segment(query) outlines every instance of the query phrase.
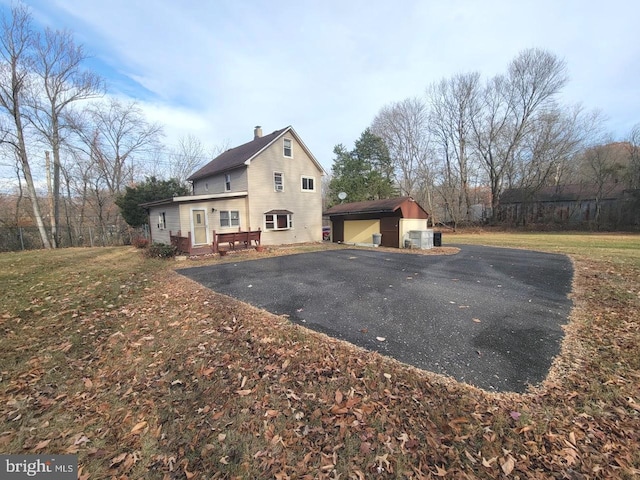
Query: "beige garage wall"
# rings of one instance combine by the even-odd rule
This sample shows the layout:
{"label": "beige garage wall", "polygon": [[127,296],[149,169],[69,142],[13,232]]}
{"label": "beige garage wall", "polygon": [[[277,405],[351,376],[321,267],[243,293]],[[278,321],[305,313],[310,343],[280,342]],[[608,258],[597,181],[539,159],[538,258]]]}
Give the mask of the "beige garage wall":
{"label": "beige garage wall", "polygon": [[404,248],[404,242],[409,239],[409,231],[414,230],[427,230],[427,219],[400,219],[400,248]]}
{"label": "beige garage wall", "polygon": [[353,220],[353,221],[344,221],[344,242],[353,243],[373,243],[372,235],[375,233],[380,233],[380,225],[379,220]]}

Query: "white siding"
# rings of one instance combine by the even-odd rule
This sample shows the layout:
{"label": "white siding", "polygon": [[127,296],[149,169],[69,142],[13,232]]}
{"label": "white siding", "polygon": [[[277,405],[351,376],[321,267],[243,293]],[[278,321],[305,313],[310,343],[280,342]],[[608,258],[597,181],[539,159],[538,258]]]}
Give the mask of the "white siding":
{"label": "white siding", "polygon": [[[169,233],[176,234],[180,230],[179,213],[179,205],[169,204],[151,207],[149,211],[150,227],[151,238],[152,242],[168,244],[170,243]],[[159,217],[164,211],[165,215],[166,223],[166,228],[164,229],[159,228]]]}
{"label": "white siding", "polygon": [[[321,181],[322,173],[306,153],[295,137],[289,132],[277,140],[256,158],[252,160],[247,170],[250,216],[250,228],[254,230],[258,228],[262,228],[262,244],[269,245],[314,242],[320,242],[322,238],[322,214]],[[293,212],[293,229],[267,232],[264,223],[264,213],[271,210],[287,210]],[[314,178],[315,192],[302,191],[302,176]],[[274,172],[282,172],[284,191],[277,192],[274,186]],[[284,157],[283,146],[283,138],[292,139],[292,158]]]}
{"label": "white siding", "polygon": [[[247,198],[230,198],[228,199],[221,199],[198,202],[187,202],[180,204],[179,221],[182,232],[182,236],[187,236],[187,232],[191,231],[191,212],[195,209],[204,209],[208,228],[208,236],[213,242],[212,231],[221,232],[238,231],[238,229],[244,230],[248,230],[248,221]],[[235,210],[239,211],[240,219],[240,227],[220,227],[220,210]]]}

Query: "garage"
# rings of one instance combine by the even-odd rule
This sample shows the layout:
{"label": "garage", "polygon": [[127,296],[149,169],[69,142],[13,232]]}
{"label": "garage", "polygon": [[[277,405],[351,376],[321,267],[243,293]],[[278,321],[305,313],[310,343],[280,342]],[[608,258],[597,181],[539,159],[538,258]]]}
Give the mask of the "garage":
{"label": "garage", "polygon": [[332,234],[332,241],[337,243],[370,244],[374,242],[374,235],[381,234],[380,242],[381,246],[398,248],[404,245],[404,241],[410,230],[426,230],[429,215],[413,198],[407,196],[388,199],[346,203],[333,206],[324,212],[325,216],[329,217]]}

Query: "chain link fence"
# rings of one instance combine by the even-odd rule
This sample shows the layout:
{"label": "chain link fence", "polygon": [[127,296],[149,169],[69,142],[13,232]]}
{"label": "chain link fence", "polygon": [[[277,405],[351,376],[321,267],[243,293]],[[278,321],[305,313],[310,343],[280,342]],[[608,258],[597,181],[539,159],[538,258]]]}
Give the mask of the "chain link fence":
{"label": "chain link fence", "polygon": [[[135,237],[142,236],[148,239],[148,228],[123,230],[114,225],[105,228],[92,226],[88,226],[81,228],[62,227],[58,229],[58,246],[62,248],[67,247],[91,247],[129,245]],[[42,242],[38,228],[34,226],[23,227],[5,226],[0,226],[0,252],[30,250],[43,248]],[[47,235],[51,239],[51,229],[47,228]]]}

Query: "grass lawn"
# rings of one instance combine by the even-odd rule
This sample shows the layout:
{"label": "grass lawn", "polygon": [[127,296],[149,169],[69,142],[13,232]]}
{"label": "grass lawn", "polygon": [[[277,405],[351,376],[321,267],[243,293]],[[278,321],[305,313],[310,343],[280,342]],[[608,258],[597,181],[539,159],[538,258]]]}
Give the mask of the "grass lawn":
{"label": "grass lawn", "polygon": [[[81,479],[320,478],[533,478],[548,479],[637,478],[640,473],[640,244],[639,235],[464,233],[444,233],[443,242],[495,245],[566,253],[573,259],[575,270],[573,295],[574,307],[562,348],[545,383],[524,394],[493,394],[398,362],[292,324],[287,320],[205,289],[172,271],[185,263],[146,259],[133,248],[73,249],[0,254],[0,453],[78,454]],[[308,246],[261,253],[243,253],[198,262],[234,261],[315,249]]]}

